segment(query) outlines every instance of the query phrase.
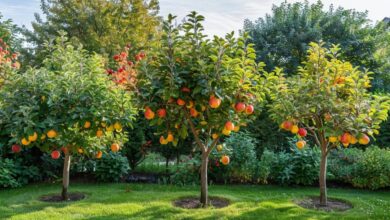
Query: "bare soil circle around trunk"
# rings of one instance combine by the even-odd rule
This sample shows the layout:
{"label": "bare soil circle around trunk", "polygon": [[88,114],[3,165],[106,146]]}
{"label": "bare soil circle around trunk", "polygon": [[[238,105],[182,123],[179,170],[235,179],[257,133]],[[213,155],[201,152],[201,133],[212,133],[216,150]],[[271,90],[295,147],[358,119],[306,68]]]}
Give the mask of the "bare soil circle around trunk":
{"label": "bare soil circle around trunk", "polygon": [[321,206],[320,203],[319,197],[306,197],[306,198],[299,200],[295,200],[294,202],[298,205],[304,208],[325,211],[340,211],[340,212],[348,210],[352,208],[353,208],[352,204],[346,201],[339,199],[328,198],[328,202],[327,206]]}
{"label": "bare soil circle around trunk", "polygon": [[63,200],[61,195],[59,194],[54,194],[44,195],[39,198],[40,201],[47,202],[65,202],[78,201],[83,199],[86,197],[85,194],[79,192],[75,192],[73,193],[69,193],[68,195],[69,199],[67,200]]}
{"label": "bare soil circle around trunk", "polygon": [[[173,201],[173,205],[176,207],[178,207],[188,209],[194,209],[201,208],[201,205],[199,197],[189,196],[191,197],[183,197]],[[230,200],[224,198],[218,197],[209,197],[210,202],[210,206],[216,208],[222,208],[226,207],[230,204]]]}

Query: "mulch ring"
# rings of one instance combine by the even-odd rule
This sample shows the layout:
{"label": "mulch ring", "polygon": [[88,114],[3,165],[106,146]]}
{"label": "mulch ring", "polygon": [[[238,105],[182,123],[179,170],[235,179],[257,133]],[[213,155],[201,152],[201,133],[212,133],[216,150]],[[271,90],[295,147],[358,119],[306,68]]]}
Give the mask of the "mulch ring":
{"label": "mulch ring", "polygon": [[62,196],[60,194],[56,194],[44,195],[39,198],[40,201],[47,202],[61,202],[78,201],[84,199],[86,197],[85,194],[77,192],[73,193],[69,193],[69,199],[65,201],[66,200],[62,200]]}
{"label": "mulch ring", "polygon": [[328,205],[326,206],[321,206],[320,203],[319,197],[308,197],[303,199],[294,201],[296,204],[304,208],[325,211],[345,211],[349,209],[353,208],[352,204],[346,201],[339,199],[334,199],[328,198]]}
{"label": "mulch ring", "polygon": [[[174,206],[187,209],[192,209],[201,208],[201,204],[199,198],[200,197],[184,197],[176,200],[173,203]],[[219,197],[209,197],[211,206],[215,208],[220,208],[227,207],[230,203],[231,202],[227,199]]]}

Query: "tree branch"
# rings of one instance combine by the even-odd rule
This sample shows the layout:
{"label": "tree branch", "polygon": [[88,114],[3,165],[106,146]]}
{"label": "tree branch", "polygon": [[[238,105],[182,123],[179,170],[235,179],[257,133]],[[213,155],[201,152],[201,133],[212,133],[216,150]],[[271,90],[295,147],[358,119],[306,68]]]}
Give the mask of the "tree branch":
{"label": "tree branch", "polygon": [[187,111],[183,110],[183,111],[190,126],[190,128],[195,138],[196,143],[197,143],[200,148],[203,154],[204,153],[206,152],[206,148],[200,139],[198,134],[197,133],[194,125],[192,121],[191,120],[190,116]]}

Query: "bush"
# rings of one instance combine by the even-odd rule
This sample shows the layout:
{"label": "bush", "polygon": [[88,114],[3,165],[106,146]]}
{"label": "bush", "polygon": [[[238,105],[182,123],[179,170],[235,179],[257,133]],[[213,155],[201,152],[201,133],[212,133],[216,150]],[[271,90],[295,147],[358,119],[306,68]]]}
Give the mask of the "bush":
{"label": "bush", "polygon": [[271,169],[270,178],[276,183],[284,185],[294,184],[301,185],[312,185],[318,180],[319,174],[320,153],[318,148],[314,148],[306,147],[302,150],[298,150],[296,147],[292,147],[290,152],[282,152],[276,153],[273,159],[272,167]]}
{"label": "bush", "polygon": [[6,158],[7,159],[1,159],[0,157],[0,187],[5,188],[12,188],[19,187],[28,183],[32,180],[33,180],[38,176],[40,176],[39,171],[39,169],[35,166],[28,166],[22,165],[21,160],[18,159],[14,160]]}
{"label": "bush", "polygon": [[234,133],[229,136],[225,141],[226,148],[231,149],[230,163],[228,167],[230,175],[230,182],[251,182],[256,171],[257,158],[255,149],[256,147],[256,140],[247,133],[243,132]]}
{"label": "bush", "polygon": [[184,161],[177,165],[172,167],[172,171],[173,173],[171,176],[171,183],[178,185],[195,185],[199,183],[200,169],[201,164],[200,155],[198,155],[194,157],[189,157],[189,159]]}
{"label": "bush", "polygon": [[377,147],[371,147],[366,149],[366,150],[356,162],[353,168],[353,176],[351,180],[354,187],[374,189],[384,188],[390,186],[390,149],[381,149]]}
{"label": "bush", "polygon": [[329,156],[328,159],[328,174],[329,180],[351,184],[351,183],[353,176],[354,165],[359,159],[360,161],[361,156],[364,152],[360,149],[355,148],[351,148],[347,149],[344,148],[340,149],[331,151]]}
{"label": "bush", "polygon": [[266,149],[263,153],[261,157],[259,162],[257,164],[256,170],[254,178],[256,181],[257,182],[264,184],[266,184],[268,183],[268,179],[271,173],[272,165],[274,161],[275,155],[275,153]]}
{"label": "bush", "polygon": [[96,169],[94,173],[95,178],[99,181],[106,182],[119,182],[128,172],[130,168],[129,165],[127,158],[118,153],[114,153],[110,152],[111,153],[106,154],[100,159],[96,161]]}

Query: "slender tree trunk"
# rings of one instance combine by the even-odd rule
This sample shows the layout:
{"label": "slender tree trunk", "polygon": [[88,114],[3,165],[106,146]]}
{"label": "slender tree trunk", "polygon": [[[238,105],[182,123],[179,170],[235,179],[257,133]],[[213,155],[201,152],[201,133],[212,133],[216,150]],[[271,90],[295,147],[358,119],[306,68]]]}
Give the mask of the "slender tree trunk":
{"label": "slender tree trunk", "polygon": [[70,169],[71,157],[69,154],[70,153],[65,153],[64,165],[63,170],[63,183],[62,194],[62,199],[64,200],[68,200],[69,198],[68,194],[69,180],[69,173]]}
{"label": "slender tree trunk", "polygon": [[165,169],[166,174],[170,173],[169,172],[169,167],[168,169],[169,165],[169,160],[170,159],[166,158]]}
{"label": "slender tree trunk", "polygon": [[322,150],[320,166],[320,174],[319,178],[320,190],[320,205],[323,206],[327,206],[327,189],[326,185],[327,161],[327,156],[326,151]]}
{"label": "slender tree trunk", "polygon": [[202,152],[202,156],[201,171],[201,191],[200,202],[202,206],[202,207],[206,207],[209,205],[208,190],[208,179],[207,175],[208,165],[208,155],[206,152]]}

